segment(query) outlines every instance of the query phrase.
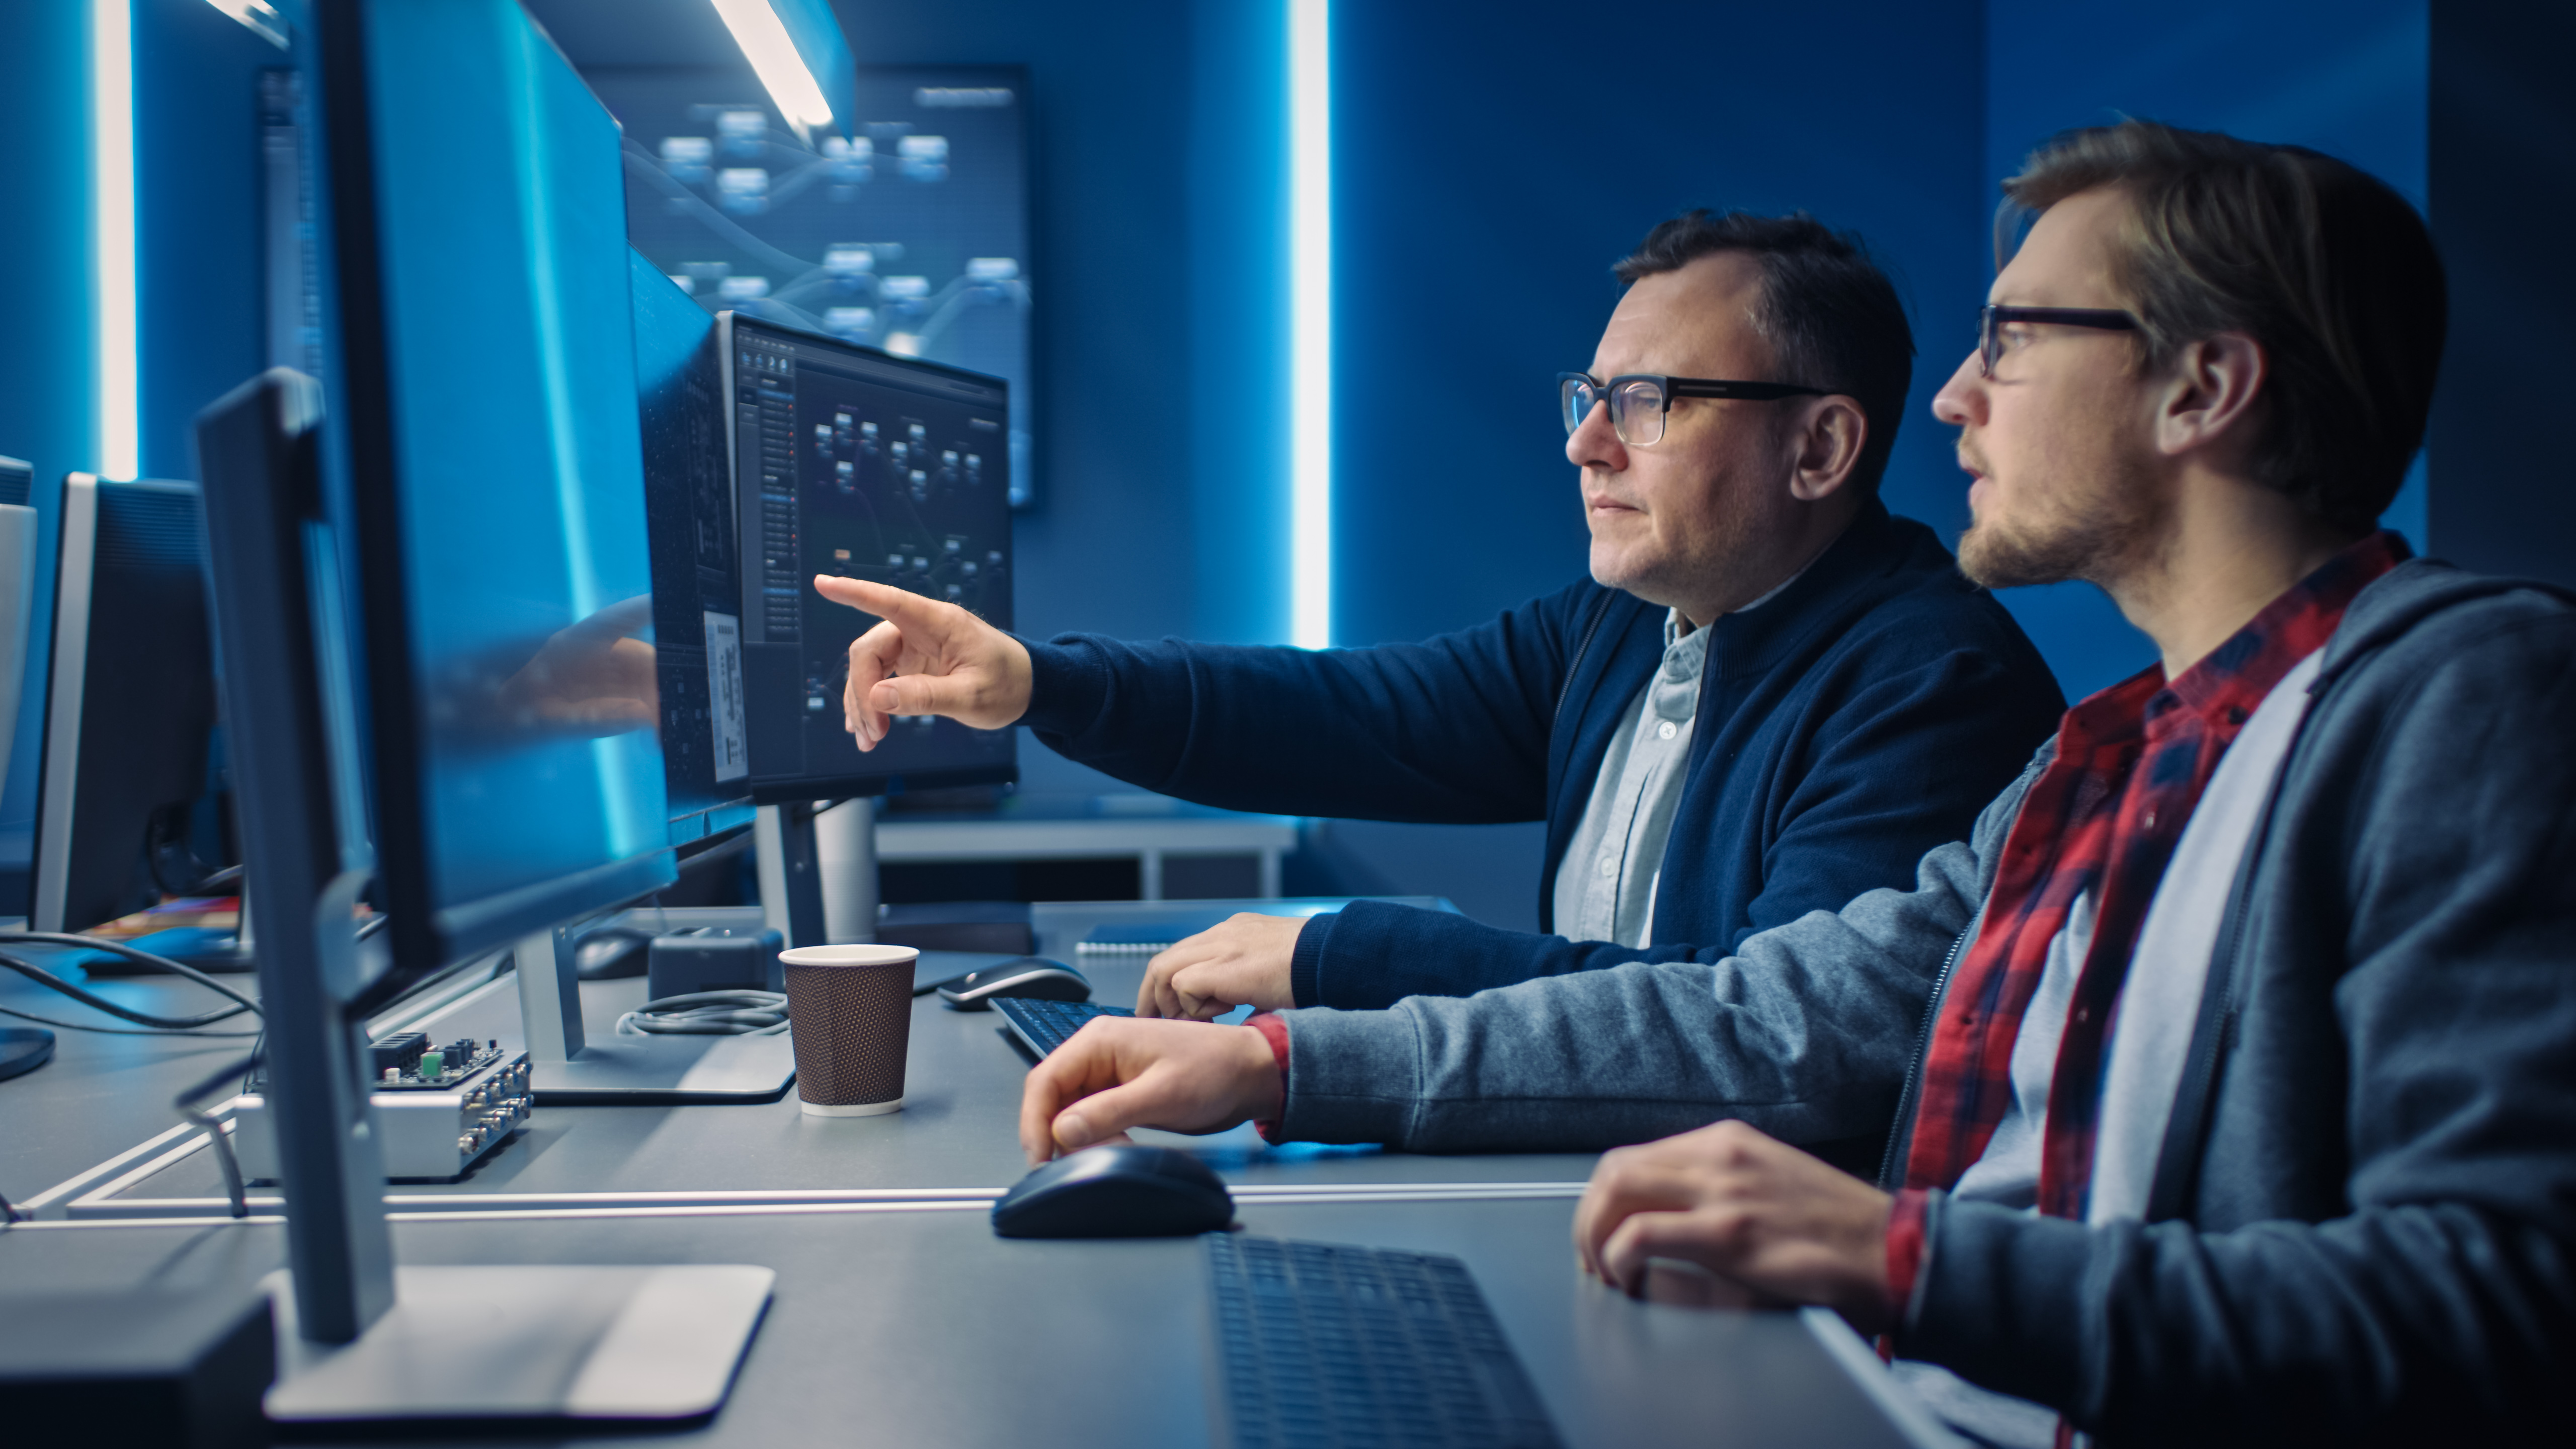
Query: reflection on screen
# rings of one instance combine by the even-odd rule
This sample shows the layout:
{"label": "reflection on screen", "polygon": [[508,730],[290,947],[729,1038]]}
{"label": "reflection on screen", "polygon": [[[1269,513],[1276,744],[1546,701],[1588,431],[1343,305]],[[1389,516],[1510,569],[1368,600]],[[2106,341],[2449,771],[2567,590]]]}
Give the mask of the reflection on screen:
{"label": "reflection on screen", "polygon": [[422,738],[422,797],[431,905],[442,913],[653,851],[666,843],[658,694],[617,126],[515,0],[377,0],[367,11],[370,104],[405,593]]}

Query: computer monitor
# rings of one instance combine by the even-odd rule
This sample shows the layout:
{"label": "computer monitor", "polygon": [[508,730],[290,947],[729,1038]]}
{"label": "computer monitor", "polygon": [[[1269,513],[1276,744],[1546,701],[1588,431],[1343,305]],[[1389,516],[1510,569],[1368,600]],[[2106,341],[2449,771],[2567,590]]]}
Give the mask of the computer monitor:
{"label": "computer monitor", "polygon": [[[287,939],[261,951],[264,1053],[287,1209],[291,1278],[276,1285],[285,1354],[264,1410],[283,1426],[363,1419],[701,1419],[722,1403],[775,1279],[760,1267],[405,1267],[397,1286],[361,1029],[370,1005],[418,974],[503,944],[548,962],[559,926],[672,881],[618,128],[517,0],[313,0],[299,23],[316,154],[325,370],[318,410],[293,374],[272,374],[213,408],[198,430],[214,507],[226,698],[242,721],[249,881],[259,916]],[[371,877],[388,916],[389,966],[359,957],[351,914]]]}
{"label": "computer monitor", "polygon": [[325,496],[353,568],[365,755],[371,768],[375,868],[397,970],[415,976],[672,881],[643,465],[618,126],[515,0],[447,0],[431,5],[372,2],[347,7],[373,56],[435,55],[437,64],[382,61],[333,79],[364,85],[365,115],[333,160],[336,387],[326,380]]}
{"label": "computer monitor", "polygon": [[723,380],[713,318],[639,253],[630,251],[637,387],[641,417],[644,500],[649,540],[666,790],[673,846],[683,847],[750,823],[749,762],[742,690],[738,552],[724,430]]}
{"label": "computer monitor", "polygon": [[963,605],[997,627],[1010,628],[1013,568],[1009,496],[1009,388],[999,379],[724,313],[718,316],[741,543],[743,657],[753,796],[766,805],[1015,780],[1015,732],[978,730],[930,716],[903,720],[875,750],[862,754],[843,726],[848,646],[875,620],[821,597],[810,582],[817,573],[866,578]]}
{"label": "computer monitor", "polygon": [[194,813],[209,808],[209,751],[216,720],[214,665],[206,602],[206,546],[197,484],[170,480],[110,481],[75,472],[64,481],[58,530],[52,643],[41,738],[30,919],[39,931],[82,931],[200,889],[213,866],[199,859],[191,843]]}

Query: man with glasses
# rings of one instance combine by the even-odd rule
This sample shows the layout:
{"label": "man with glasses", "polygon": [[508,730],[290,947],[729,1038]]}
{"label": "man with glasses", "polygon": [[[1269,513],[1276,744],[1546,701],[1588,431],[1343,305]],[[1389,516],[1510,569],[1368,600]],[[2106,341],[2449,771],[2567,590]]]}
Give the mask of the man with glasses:
{"label": "man with glasses", "polygon": [[1964,581],[1930,529],[1890,515],[1875,497],[1911,378],[1912,337],[1894,289],[1857,243],[1808,218],[1699,213],[1662,224],[1615,271],[1627,285],[1587,372],[1562,375],[1557,392],[1591,538],[1589,577],[1479,627],[1418,644],[1334,651],[1122,643],[1086,635],[1023,644],[954,609],[853,580],[818,578],[825,595],[887,618],[852,647],[848,718],[864,749],[883,737],[891,714],[940,713],[986,729],[1023,721],[1059,752],[1150,789],[1228,808],[1409,821],[1549,821],[1538,934],[1491,929],[1458,916],[1368,902],[1312,919],[1241,915],[1155,959],[1136,1007],[1144,1015],[1212,1017],[1238,1004],[1372,1007],[1640,959],[1721,958],[1744,936],[1907,878],[1921,851],[1958,833],[2018,768],[2063,703],[2044,665],[2002,608]]}
{"label": "man with glasses", "polygon": [[[1253,1117],[1275,1136],[1444,1150],[1618,1142],[1689,1107],[1717,1124],[1604,1156],[1574,1220],[1579,1263],[1614,1287],[1652,1292],[1660,1261],[1697,1263],[1744,1300],[1828,1305],[1889,1344],[1901,1379],[1976,1443],[2041,1447],[2089,1433],[2118,1444],[2568,1442],[2576,1420],[2561,1389],[2576,1354],[2576,597],[2419,560],[2376,524],[2422,441],[2445,331],[2444,273],[2421,218],[2386,185],[2316,152],[2134,122],[2060,136],[2006,186],[2014,208],[2037,219],[1994,283],[1978,343],[1936,400],[1973,483],[1961,567],[1994,586],[2090,580],[2157,643],[2162,662],[2082,702],[1965,840],[1926,854],[1913,892],[1885,890],[1751,938],[1715,969],[1646,964],[1367,1013],[1284,1012],[1237,1027],[1094,1021],[1031,1073],[1020,1130],[1035,1159],[1141,1124],[1203,1131]],[[1876,1185],[1784,1144],[1868,1085],[1904,1081],[1903,1108]],[[1922,1000],[1920,1034],[1891,1053],[1864,992]]]}

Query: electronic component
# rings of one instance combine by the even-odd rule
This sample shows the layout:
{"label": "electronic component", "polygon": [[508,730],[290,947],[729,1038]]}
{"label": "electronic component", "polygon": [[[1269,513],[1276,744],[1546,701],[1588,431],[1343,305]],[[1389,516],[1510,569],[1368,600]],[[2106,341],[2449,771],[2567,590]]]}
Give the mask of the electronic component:
{"label": "electronic component", "polygon": [[1464,1264],[1452,1257],[1210,1232],[1206,1243],[1232,1440],[1238,1446],[1371,1444],[1513,1446],[1517,1449],[1554,1449],[1559,1440],[1537,1394]]}
{"label": "electronic component", "polygon": [[785,948],[783,936],[775,930],[760,928],[701,927],[655,936],[650,944],[647,968],[649,995],[655,999],[735,989],[775,992],[784,991],[783,972],[777,954]]}
{"label": "electronic component", "polygon": [[[376,1078],[372,1104],[389,1181],[455,1181],[530,1120],[532,1106],[526,1054],[502,1049],[497,1041],[462,1039],[437,1047],[422,1033],[405,1031],[370,1045]],[[245,1177],[274,1182],[280,1171],[264,1089],[264,1074],[255,1073],[235,1107],[233,1144]]]}

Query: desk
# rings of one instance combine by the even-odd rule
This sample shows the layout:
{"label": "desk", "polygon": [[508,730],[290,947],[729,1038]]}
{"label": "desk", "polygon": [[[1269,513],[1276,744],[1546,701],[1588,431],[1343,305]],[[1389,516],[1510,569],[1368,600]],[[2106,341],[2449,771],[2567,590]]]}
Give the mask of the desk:
{"label": "desk", "polygon": [[[877,1118],[823,1118],[802,1114],[791,1092],[778,1102],[711,1107],[542,1106],[527,1127],[457,1184],[398,1184],[389,1190],[401,1209],[466,1211],[596,1203],[607,1193],[628,1204],[705,1202],[715,1192],[736,1203],[818,1201],[825,1195],[999,1193],[1026,1172],[1016,1133],[1025,1061],[1003,1037],[997,1014],[954,1011],[930,995],[915,998],[904,1111]],[[1141,1138],[1189,1147],[1237,1185],[1298,1184],[1512,1184],[1570,1198],[1590,1175],[1592,1154],[1408,1155],[1364,1147],[1267,1146],[1245,1125],[1210,1138],[1148,1133]],[[43,1209],[85,1219],[217,1212],[220,1178],[200,1135],[181,1133],[151,1156],[101,1177]],[[505,976],[416,1024],[435,1035],[519,1040],[515,984]],[[642,1003],[646,984],[632,979],[583,984],[585,1031],[606,1036],[620,1013]],[[1102,1001],[1130,1002],[1144,973],[1143,959],[1112,957],[1084,963]],[[1088,930],[1094,908],[1042,908],[1041,936]],[[1000,957],[928,952],[921,976],[934,980]],[[120,1182],[158,1161],[160,1170]]]}
{"label": "desk", "polygon": [[[582,1441],[706,1445],[1196,1445],[1220,1442],[1213,1338],[1198,1245],[1190,1240],[1057,1243],[994,1239],[980,1204],[933,1204],[910,1209],[767,1215],[454,1217],[396,1223],[398,1256],[411,1264],[754,1262],[779,1272],[776,1295],[725,1410],[693,1433]],[[1254,1233],[1452,1253],[1468,1262],[1569,1446],[1725,1445],[1890,1447],[1907,1442],[1799,1315],[1704,1312],[1631,1302],[1571,1272],[1567,1202],[1246,1207],[1241,1220]],[[283,1261],[283,1230],[268,1222],[174,1225],[45,1224],[0,1233],[0,1280],[11,1294],[94,1290],[155,1281],[170,1288],[245,1287]]]}
{"label": "desk", "polygon": [[[749,1262],[778,1270],[779,1290],[726,1410],[678,1440],[694,1444],[1204,1444],[1219,1440],[1218,1388],[1200,1253],[1192,1242],[1029,1243],[993,1238],[986,1205],[1022,1171],[1013,1129],[1024,1063],[996,1034],[996,1017],[948,1011],[927,996],[916,1001],[907,1110],[881,1118],[809,1119],[795,1105],[541,1108],[530,1130],[461,1184],[397,1188],[390,1196],[401,1260],[415,1264]],[[1632,1302],[1580,1279],[1570,1266],[1569,1219],[1591,1155],[1426,1157],[1364,1149],[1269,1149],[1241,1130],[1216,1139],[1182,1139],[1231,1181],[1250,1232],[1456,1254],[1470,1265],[1570,1445],[1906,1443],[1858,1339],[1812,1315],[1711,1312]],[[133,1285],[246,1287],[284,1260],[283,1232],[274,1217],[219,1218],[212,1160],[196,1150],[112,1194],[99,1186],[194,1136],[180,1128],[162,1145],[46,1204],[49,1220],[0,1231],[0,1295]],[[0,1168],[15,1191],[62,1180],[173,1126],[167,1099],[245,1043],[65,1035],[60,1061],[0,1087]],[[515,985],[504,976],[441,1004],[426,1025],[461,1035],[516,1037]],[[585,1021],[602,1033],[645,989],[635,980],[584,985]],[[170,1011],[203,994],[170,982],[113,982],[112,994]],[[1144,963],[1131,958],[1087,964],[1104,1000],[1131,997]],[[1052,908],[1041,935],[1089,929],[1077,911]]]}

